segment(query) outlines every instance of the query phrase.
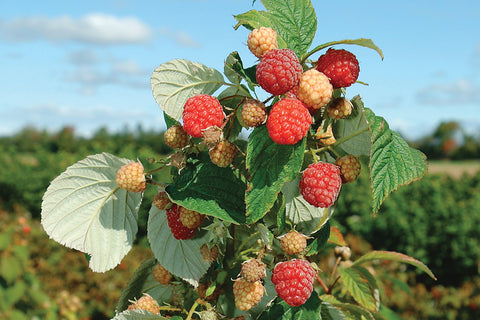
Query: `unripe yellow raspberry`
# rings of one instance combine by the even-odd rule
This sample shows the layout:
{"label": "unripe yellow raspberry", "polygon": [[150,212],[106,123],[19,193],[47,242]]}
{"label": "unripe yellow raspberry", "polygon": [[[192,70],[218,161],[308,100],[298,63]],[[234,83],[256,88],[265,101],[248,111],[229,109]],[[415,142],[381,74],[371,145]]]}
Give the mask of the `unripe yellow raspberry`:
{"label": "unripe yellow raspberry", "polygon": [[215,164],[220,167],[226,167],[230,165],[233,161],[237,153],[237,149],[236,145],[226,140],[224,140],[219,142],[216,146],[209,150],[209,154],[211,161]]}
{"label": "unripe yellow raspberry", "polygon": [[179,209],[179,218],[183,226],[188,227],[186,228],[194,229],[198,227],[202,224],[205,217],[206,216],[196,211],[187,209],[184,207],[180,206]]}
{"label": "unripe yellow raspberry", "polygon": [[182,148],[188,145],[190,137],[184,130],[182,126],[180,125],[176,125],[167,129],[167,130],[164,135],[165,144],[174,149],[178,148]]}
{"label": "unripe yellow raspberry", "polygon": [[249,310],[259,303],[263,296],[265,290],[263,286],[260,281],[250,282],[242,278],[240,278],[234,281],[233,290],[234,297],[236,307],[240,310],[245,311]]}
{"label": "unripe yellow raspberry", "polygon": [[307,237],[304,235],[295,230],[291,230],[291,231],[280,237],[280,238],[282,249],[285,253],[289,255],[293,255],[301,253],[306,247],[307,243]]}
{"label": "unripe yellow raspberry", "polygon": [[352,104],[348,99],[341,97],[333,100],[331,104],[327,107],[328,115],[329,113],[330,118],[335,119],[343,119],[349,116],[352,112],[352,108],[353,108]]}
{"label": "unripe yellow raspberry", "polygon": [[123,166],[117,171],[116,182],[118,186],[128,191],[136,193],[139,192],[143,192],[146,188],[146,179],[144,173],[144,169],[143,165],[139,162],[132,162]]}
{"label": "unripe yellow raspberry", "polygon": [[157,266],[153,269],[152,274],[155,280],[161,284],[166,285],[168,285],[170,282],[172,278],[172,276],[169,271],[165,269],[162,265],[158,264],[157,265]]}
{"label": "unripe yellow raspberry", "polygon": [[361,164],[359,158],[352,155],[348,155],[336,160],[335,164],[340,168],[340,172],[343,183],[349,183],[355,181],[358,177],[360,173],[361,169]]}
{"label": "unripe yellow raspberry", "polygon": [[244,124],[249,127],[255,127],[260,125],[266,122],[267,116],[267,111],[265,105],[261,102],[257,100],[249,99],[242,106],[241,118]]}
{"label": "unripe yellow raspberry", "polygon": [[332,98],[333,88],[328,78],[324,74],[320,72],[315,69],[311,69],[304,72],[301,77],[299,83],[297,91],[297,98],[303,102],[310,109],[317,110],[326,105]]}
{"label": "unripe yellow raspberry", "polygon": [[249,49],[257,58],[261,58],[267,52],[273,49],[278,49],[277,38],[277,34],[275,30],[271,28],[265,27],[261,27],[251,31],[248,36],[247,44]]}

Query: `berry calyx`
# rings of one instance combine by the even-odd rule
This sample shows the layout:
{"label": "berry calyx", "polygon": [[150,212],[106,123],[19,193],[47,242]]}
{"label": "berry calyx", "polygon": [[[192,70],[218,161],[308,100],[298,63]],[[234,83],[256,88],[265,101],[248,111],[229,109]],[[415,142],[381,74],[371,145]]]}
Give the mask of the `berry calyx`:
{"label": "berry calyx", "polygon": [[188,99],[185,104],[183,111],[183,128],[192,137],[202,137],[202,131],[212,126],[216,126],[221,127],[225,117],[222,106],[216,98],[212,96],[204,94],[200,94]]}
{"label": "berry calyx", "polygon": [[271,280],[279,297],[291,306],[299,306],[305,303],[310,296],[313,290],[313,281],[314,283],[316,273],[308,261],[301,259],[294,259],[292,260],[278,263],[274,268]]}
{"label": "berry calyx", "polygon": [[184,226],[181,221],[180,218],[179,205],[174,204],[170,209],[166,211],[167,221],[173,235],[175,239],[180,240],[185,240],[190,239],[194,237],[197,229],[195,228],[189,228]]}
{"label": "berry calyx", "polygon": [[217,126],[211,126],[206,129],[202,131],[202,135],[203,141],[206,145],[211,147],[214,146],[222,140],[223,136],[223,132],[221,128]]}
{"label": "berry calyx", "polygon": [[360,69],[358,61],[355,56],[355,55],[350,52],[343,49],[338,50],[330,48],[324,55],[320,56],[317,62],[316,69],[326,75],[330,80],[334,88],[348,87],[357,81]]}
{"label": "berry calyx", "polygon": [[226,167],[232,163],[237,153],[237,149],[236,145],[226,140],[222,140],[224,141],[219,142],[216,146],[209,150],[209,154],[211,161],[215,164],[220,167]]}
{"label": "berry calyx", "polygon": [[156,194],[153,200],[153,204],[156,205],[154,206],[160,210],[167,210],[171,208],[172,204],[171,200],[170,199],[165,191],[162,191]]}
{"label": "berry calyx", "polygon": [[188,145],[190,137],[189,136],[184,130],[182,126],[180,125],[174,125],[166,130],[164,137],[165,144],[174,149],[178,148],[179,149],[184,147]]}
{"label": "berry calyx", "polygon": [[123,166],[117,171],[116,182],[119,187],[131,192],[137,193],[142,192],[146,189],[146,179],[144,173],[144,169],[143,165],[139,162],[132,162]]}
{"label": "berry calyx", "polygon": [[304,199],[310,204],[316,207],[325,208],[329,207],[334,204],[339,194],[342,183],[339,167],[333,164],[322,162],[318,162],[309,165],[302,175],[299,185],[300,192]]}
{"label": "berry calyx", "polygon": [[193,210],[190,210],[184,207],[180,206],[179,207],[178,209],[179,213],[179,218],[182,224],[186,227],[192,229],[194,229],[198,227],[202,224],[205,217],[205,215]]}
{"label": "berry calyx", "polygon": [[336,141],[335,136],[334,138],[333,130],[331,125],[328,125],[325,131],[322,126],[319,127],[316,132],[315,137],[321,143],[326,146],[334,144]]}
{"label": "berry calyx", "polygon": [[282,95],[286,93],[297,84],[303,71],[302,67],[296,54],[290,49],[273,49],[264,54],[260,62],[256,68],[256,79],[258,84],[266,91],[274,95]]}
{"label": "berry calyx", "polygon": [[275,104],[270,111],[266,124],[270,136],[274,142],[284,145],[288,144],[291,145],[295,144],[306,136],[312,122],[312,118],[307,108],[301,101],[296,99],[284,98]]}
{"label": "berry calyx", "polygon": [[278,48],[277,39],[277,34],[275,30],[271,28],[267,27],[261,27],[251,31],[248,36],[247,44],[250,51],[258,58],[262,58],[264,54],[271,50]]}
{"label": "berry calyx", "polygon": [[244,279],[251,282],[255,282],[260,280],[264,278],[266,275],[266,268],[265,264],[261,261],[257,259],[249,259],[242,263],[241,272],[240,271],[240,276]]}
{"label": "berry calyx", "polygon": [[245,126],[250,127],[256,127],[266,122],[267,116],[267,111],[265,105],[261,102],[257,100],[249,99],[242,105],[241,119]]}
{"label": "berry calyx", "polygon": [[352,112],[352,108],[353,108],[352,104],[348,99],[341,97],[334,99],[330,105],[328,105],[327,110],[328,113],[330,118],[335,119],[343,119],[349,116]]}
{"label": "berry calyx", "polygon": [[301,253],[306,247],[307,243],[307,237],[304,235],[295,230],[292,230],[280,237],[281,246],[283,251],[288,255],[293,255]]}
{"label": "berry calyx", "polygon": [[133,310],[138,309],[145,310],[158,315],[160,314],[160,308],[158,302],[149,295],[145,293],[144,294],[144,295],[136,301],[134,301],[128,306],[128,310]]}
{"label": "berry calyx", "polygon": [[234,281],[233,290],[234,298],[236,307],[240,310],[245,311],[249,310],[259,303],[263,296],[265,289],[260,281],[252,282],[246,280],[242,278],[240,278]]}
{"label": "berry calyx", "polygon": [[172,276],[169,271],[164,268],[161,264],[157,264],[153,270],[152,273],[152,275],[156,281],[160,283],[160,284],[167,285],[169,284],[172,278]]}
{"label": "berry calyx", "polygon": [[296,94],[297,98],[307,105],[308,108],[315,111],[326,105],[331,99],[333,91],[333,88],[328,78],[322,73],[315,69],[311,69],[304,72],[301,77],[298,86],[297,92]]}
{"label": "berry calyx", "polygon": [[361,169],[361,164],[358,157],[352,155],[348,155],[336,160],[335,164],[340,168],[340,172],[343,183],[349,183],[355,181],[358,177],[360,173]]}

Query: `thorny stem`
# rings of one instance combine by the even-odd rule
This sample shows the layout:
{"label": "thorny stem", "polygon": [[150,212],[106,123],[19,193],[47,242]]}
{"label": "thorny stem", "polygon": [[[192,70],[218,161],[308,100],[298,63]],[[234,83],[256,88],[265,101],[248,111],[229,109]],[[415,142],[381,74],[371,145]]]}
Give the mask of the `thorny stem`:
{"label": "thorny stem", "polygon": [[184,320],[191,320],[194,312],[195,312],[195,311],[197,307],[202,301],[201,299],[197,299],[190,309],[186,319]]}
{"label": "thorny stem", "polygon": [[187,313],[187,311],[183,309],[169,306],[160,306],[159,309],[161,311],[169,311],[173,312],[178,311],[182,312]]}

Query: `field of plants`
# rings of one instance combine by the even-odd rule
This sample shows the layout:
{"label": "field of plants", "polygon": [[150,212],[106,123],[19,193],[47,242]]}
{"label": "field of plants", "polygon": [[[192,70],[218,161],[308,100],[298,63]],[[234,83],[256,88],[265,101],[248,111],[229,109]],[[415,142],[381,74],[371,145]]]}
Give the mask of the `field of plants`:
{"label": "field of plants", "polygon": [[[42,228],[39,221],[41,198],[50,181],[68,166],[90,154],[108,152],[124,157],[159,158],[170,150],[163,144],[163,132],[144,132],[140,127],[135,133],[112,134],[102,129],[89,139],[77,137],[71,127],[52,133],[27,128],[13,136],[0,139],[0,160],[3,164],[0,179],[0,315],[6,315],[8,319],[110,319],[114,314],[115,306],[123,289],[141,262],[150,257],[145,232],[147,207],[140,210],[139,236],[134,248],[117,268],[104,274],[92,273],[83,253],[72,251],[50,240]],[[413,256],[428,265],[439,280],[434,281],[410,268],[396,263],[371,264],[370,268],[382,282],[380,287],[382,303],[404,319],[480,319],[480,278],[479,274],[480,246],[480,174],[478,162],[447,162],[433,161],[430,166],[430,173],[420,181],[401,188],[387,199],[376,217],[372,216],[368,198],[370,194],[366,172],[354,183],[344,186],[332,220],[343,234],[354,255],[358,256],[371,249],[398,251]],[[145,198],[152,199],[154,194],[147,194]],[[325,261],[333,262],[333,256]]]}

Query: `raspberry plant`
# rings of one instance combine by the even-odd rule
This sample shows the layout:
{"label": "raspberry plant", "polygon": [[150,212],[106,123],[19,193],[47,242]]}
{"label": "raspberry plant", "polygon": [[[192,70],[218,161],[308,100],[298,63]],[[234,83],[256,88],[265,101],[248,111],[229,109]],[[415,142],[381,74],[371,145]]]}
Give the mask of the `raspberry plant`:
{"label": "raspberry plant", "polygon": [[[372,212],[376,214],[385,198],[396,189],[422,177],[426,171],[425,156],[417,150],[410,148],[400,135],[390,129],[386,121],[364,105],[358,94],[348,100],[346,88],[325,83],[329,78],[316,70],[317,57],[332,47],[355,45],[371,48],[383,58],[383,52],[369,39],[342,40],[313,45],[318,20],[309,0],[262,0],[265,11],[252,10],[235,16],[237,29],[243,27],[254,32],[255,48],[263,48],[256,65],[245,67],[238,52],[234,51],[226,58],[223,73],[199,63],[178,59],[161,64],[151,76],[153,95],[164,114],[167,127],[172,129],[167,136],[175,151],[164,159],[124,159],[105,153],[90,156],[74,164],[52,181],[44,195],[42,206],[42,225],[49,236],[63,245],[86,253],[92,271],[104,272],[117,266],[132,248],[137,231],[138,209],[143,197],[143,187],[156,188],[159,194],[152,205],[148,217],[147,236],[152,252],[152,258],[144,262],[126,286],[115,311],[115,319],[272,319],[377,319],[390,312],[386,307],[380,308],[380,296],[377,281],[366,265],[379,259],[399,261],[415,266],[435,278],[431,271],[420,261],[397,252],[372,251],[351,261],[350,255],[339,256],[335,265],[329,269],[319,267],[334,245],[344,248],[347,244],[337,229],[330,226],[337,197],[342,196],[340,172],[334,162],[349,155],[368,163],[373,200]],[[293,229],[304,235],[302,249],[286,253],[282,250],[281,237]],[[130,307],[132,301],[137,301],[148,295],[158,303],[159,315]],[[257,261],[266,271],[266,277],[249,279],[242,270],[245,261]],[[162,284],[155,280],[159,263],[172,278]],[[171,172],[171,181],[159,181],[156,175],[161,169]],[[335,108],[340,98],[344,100],[341,117],[327,110]],[[350,73],[343,69],[329,77],[347,75],[348,91],[352,90]],[[180,211],[198,213],[203,219],[180,217]],[[273,96],[258,85],[258,70],[268,91],[282,92]],[[252,101],[261,106],[258,110],[242,112]],[[133,162],[145,171],[121,169]],[[258,36],[257,29],[270,28],[268,36]],[[323,143],[317,134],[327,134],[331,143]],[[287,52],[285,63],[276,52]],[[258,120],[245,124],[246,115]],[[267,67],[256,68],[267,58]],[[273,112],[274,106],[282,106],[281,112]],[[191,220],[199,221],[200,225],[183,222]],[[308,167],[329,169],[308,171]],[[134,184],[142,187],[129,188]]]}

